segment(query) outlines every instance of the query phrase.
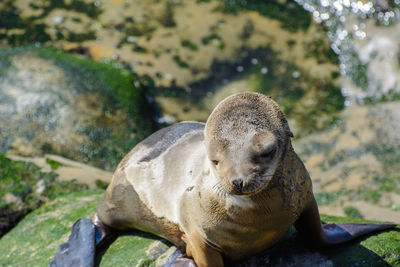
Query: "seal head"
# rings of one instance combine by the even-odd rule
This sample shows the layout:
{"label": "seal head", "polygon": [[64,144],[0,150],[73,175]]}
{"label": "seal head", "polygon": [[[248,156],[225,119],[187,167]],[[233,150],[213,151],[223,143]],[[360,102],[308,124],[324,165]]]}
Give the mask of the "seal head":
{"label": "seal head", "polygon": [[222,194],[248,195],[257,193],[264,188],[272,178],[290,142],[290,137],[293,137],[284,114],[277,104],[269,97],[260,94],[250,93],[240,93],[227,98],[216,107],[208,119],[205,128],[205,144],[212,171],[218,182],[216,189]]}

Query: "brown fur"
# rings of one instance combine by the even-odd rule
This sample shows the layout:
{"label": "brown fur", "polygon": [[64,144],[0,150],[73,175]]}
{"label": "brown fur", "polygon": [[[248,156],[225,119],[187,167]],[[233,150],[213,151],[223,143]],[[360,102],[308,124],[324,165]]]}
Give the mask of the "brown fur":
{"label": "brown fur", "polygon": [[[117,170],[114,175],[111,183],[99,204],[97,209],[97,213],[103,223],[114,228],[122,230],[129,229],[137,229],[155,234],[165,238],[177,246],[181,248],[185,246],[181,240],[183,233],[180,231],[179,226],[170,222],[164,218],[156,217],[149,208],[144,205],[135,191],[132,186],[127,180],[123,172]],[[123,169],[123,163],[120,168]]]}
{"label": "brown fur", "polygon": [[[311,181],[304,166],[293,150],[289,137],[293,136],[283,113],[275,102],[268,97],[253,93],[244,93],[232,96],[221,102],[209,117],[202,135],[203,125],[194,123],[182,123],[156,133],[141,143],[121,162],[105,195],[98,209],[99,218],[106,224],[116,228],[135,228],[153,233],[169,240],[176,245],[181,245],[181,239],[186,245],[187,255],[193,257],[198,266],[223,266],[223,258],[234,260],[243,258],[266,249],[276,243],[296,221],[302,212],[313,200]],[[139,178],[138,182],[143,182],[143,176],[151,175],[147,179],[168,180],[166,191],[175,187],[181,183],[186,183],[187,179],[193,179],[193,185],[187,188],[179,201],[179,219],[177,224],[155,215],[154,208],[148,207],[142,200],[142,196],[135,191],[134,177],[126,177],[131,165],[138,171],[131,174]],[[162,173],[163,177],[154,177],[145,166],[161,158],[162,170],[169,169]],[[242,188],[238,188],[233,182],[238,179],[243,181]],[[206,150],[202,150],[199,144],[204,141]],[[151,143],[157,147],[149,149]],[[193,154],[198,156],[188,159]],[[158,202],[164,206],[163,201]]]}
{"label": "brown fur", "polygon": [[[229,97],[220,102],[207,120],[205,132],[206,142],[212,140],[216,140],[222,145],[226,144],[226,138],[237,138],[237,134],[242,135],[242,133],[247,132],[251,129],[258,131],[269,131],[277,134],[281,137],[288,136],[293,137],[284,114],[277,104],[269,97],[255,93],[241,93]],[[225,135],[228,133],[230,136]]]}

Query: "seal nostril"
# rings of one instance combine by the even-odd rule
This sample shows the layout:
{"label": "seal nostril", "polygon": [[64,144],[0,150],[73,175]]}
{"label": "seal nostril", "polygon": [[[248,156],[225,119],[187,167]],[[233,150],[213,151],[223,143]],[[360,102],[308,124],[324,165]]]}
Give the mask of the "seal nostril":
{"label": "seal nostril", "polygon": [[243,187],[243,180],[239,179],[235,179],[237,180],[233,180],[233,183],[236,188],[236,189],[241,190]]}

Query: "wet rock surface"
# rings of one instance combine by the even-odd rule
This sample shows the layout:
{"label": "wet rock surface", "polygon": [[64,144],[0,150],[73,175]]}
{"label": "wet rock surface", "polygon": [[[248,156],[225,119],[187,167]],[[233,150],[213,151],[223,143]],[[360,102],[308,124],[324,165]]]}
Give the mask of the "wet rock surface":
{"label": "wet rock surface", "polygon": [[[312,16],[294,1],[283,0],[263,1],[189,0],[185,1],[109,0],[104,1],[76,0],[71,2],[54,0],[38,3],[34,0],[13,1],[7,0],[0,4],[7,27],[0,35],[0,45],[6,47],[36,42],[57,47],[78,54],[84,54],[96,60],[114,60],[125,63],[138,74],[151,76],[156,86],[151,92],[165,117],[160,119],[160,123],[187,120],[206,120],[213,107],[210,103],[216,101],[214,94],[228,86],[236,87],[235,91],[256,91],[271,95],[280,102],[286,112],[291,114],[293,121],[308,132],[315,128],[319,129],[331,124],[336,112],[342,109],[344,100],[338,85],[339,69],[336,55],[332,52],[324,27],[312,22]],[[244,81],[246,86],[238,85],[236,81]],[[322,114],[315,112],[323,106]]]}
{"label": "wet rock surface", "polygon": [[104,190],[112,178],[112,173],[104,171],[100,169],[54,155],[47,155],[33,158],[10,155],[5,156],[0,154],[0,237],[2,236],[15,226],[28,213],[62,194],[81,191],[98,188]]}
{"label": "wet rock surface", "polygon": [[400,188],[399,165],[400,153],[399,116],[400,112],[398,100],[397,102],[382,103],[374,105],[353,105],[347,108],[340,116],[340,122],[336,126],[324,131],[312,134],[306,137],[293,142],[296,150],[304,162],[313,180],[314,192],[323,211],[330,214],[343,215],[361,216],[370,219],[400,222],[400,212],[399,201]]}
{"label": "wet rock surface", "polygon": [[36,165],[30,162],[12,160],[0,154],[0,238],[13,227],[28,213],[45,203],[57,197],[61,194],[86,190],[88,189],[88,185],[78,182],[71,175],[66,175],[70,179],[59,181],[58,176],[54,171],[60,163],[51,160],[52,167],[47,170],[42,170]]}
{"label": "wet rock surface", "polygon": [[[19,265],[45,266],[50,262],[57,251],[58,246],[67,241],[73,223],[78,219],[83,217],[88,218],[93,214],[103,191],[88,191],[86,192],[76,193],[61,197],[43,206],[27,216],[20,224],[0,240],[0,265],[12,266]],[[322,249],[312,248],[312,244],[308,244],[305,238],[298,236],[293,227],[288,233],[276,246],[262,253],[240,262],[232,263],[232,266],[256,266],[275,265],[296,266],[300,265],[313,266],[383,266],[400,264],[400,228],[365,237],[345,245],[330,249]],[[168,257],[174,253],[175,249],[167,242],[152,235],[137,231],[132,231],[119,236],[109,247],[98,254],[96,260],[100,266],[148,266],[161,266],[167,262]],[[363,219],[322,216],[323,220],[328,223],[363,222]]]}
{"label": "wet rock surface", "polygon": [[[55,253],[59,244],[66,241],[73,222],[80,217],[90,217],[97,204],[96,196],[89,193],[53,200],[63,193],[87,188],[70,182],[74,177],[91,188],[107,186],[107,178],[102,181],[96,170],[56,158],[52,153],[111,170],[134,144],[154,131],[153,125],[154,113],[149,109],[148,100],[154,101],[164,115],[156,120],[162,124],[185,120],[205,120],[215,105],[229,94],[250,90],[272,95],[289,116],[290,124],[296,138],[292,141],[311,174],[317,199],[323,213],[389,221],[400,222],[400,195],[399,78],[399,1],[338,1],[334,0],[258,1],[191,0],[183,1],[112,0],[108,1],[77,0],[67,1],[4,0],[0,2],[0,48],[7,48],[0,51],[0,153],[17,154],[19,160],[32,161],[26,157],[35,156],[40,170],[30,165],[14,175],[3,171],[16,164],[8,162],[0,171],[1,185],[12,186],[1,192],[0,211],[1,235],[30,211],[53,198],[51,203],[30,215],[21,223],[26,231],[21,234],[21,226],[0,240],[0,265],[46,265]],[[398,232],[383,233],[331,251],[305,249],[292,230],[286,239],[267,253],[256,256],[238,265],[243,266],[271,265],[344,266],[399,265]],[[134,232],[122,236],[97,258],[101,265],[162,265],[174,251],[168,244],[143,233]],[[49,48],[38,46],[50,45],[97,60],[114,60],[126,65],[128,69],[112,63],[98,63]],[[60,214],[64,204],[80,214]],[[36,47],[8,48],[32,43]],[[34,179],[30,183],[20,180],[33,175]],[[5,178],[11,178],[20,185],[14,186]],[[324,217],[329,222],[343,219]],[[144,79],[135,73],[152,77]],[[45,223],[41,225],[34,223],[36,219]],[[77,172],[63,173],[68,168]],[[325,27],[312,22],[323,22]],[[47,188],[53,188],[47,196]]]}
{"label": "wet rock surface", "polygon": [[1,72],[0,79],[0,121],[2,128],[0,135],[0,153],[10,153],[25,156],[36,156],[48,153],[53,153],[84,162],[110,170],[115,167],[121,158],[142,138],[150,133],[152,127],[151,108],[146,108],[146,101],[143,89],[138,78],[136,87],[131,80],[132,76],[117,65],[98,63],[49,48],[24,47],[0,51]]}
{"label": "wet rock surface", "polygon": [[[7,154],[7,157],[12,160],[17,161],[29,162],[34,164],[39,167],[41,172],[51,172],[56,173],[58,181],[62,182],[66,181],[66,182],[75,180],[82,184],[86,185],[91,189],[102,188],[111,181],[112,176],[112,172],[105,171],[101,169],[85,164],[76,161],[70,160],[60,156],[51,154],[46,154],[41,157],[24,157],[16,155],[11,154]],[[36,190],[39,194],[43,192],[41,188],[40,190]]]}
{"label": "wet rock surface", "polygon": [[314,20],[327,26],[327,35],[331,42],[331,47],[339,57],[341,74],[348,80],[342,83],[342,91],[347,97],[347,102],[376,102],[399,99],[400,90],[398,76],[400,69],[398,58],[398,47],[400,43],[398,32],[400,25],[400,3],[396,1],[367,1],[363,2],[354,0],[346,1],[326,0],[322,1],[304,0],[294,0],[313,15]]}

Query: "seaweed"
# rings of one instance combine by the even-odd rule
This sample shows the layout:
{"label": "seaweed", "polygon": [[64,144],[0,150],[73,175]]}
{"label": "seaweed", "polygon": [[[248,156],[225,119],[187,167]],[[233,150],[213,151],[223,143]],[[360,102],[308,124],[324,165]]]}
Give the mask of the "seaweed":
{"label": "seaweed", "polygon": [[283,28],[293,32],[300,30],[304,30],[308,29],[311,24],[312,19],[310,14],[306,11],[299,5],[293,2],[285,0],[282,1],[278,0],[265,1],[253,0],[220,0],[221,3],[217,10],[222,12],[234,14],[238,14],[242,10],[249,10],[256,11],[265,16],[274,19],[279,20],[282,24]]}

